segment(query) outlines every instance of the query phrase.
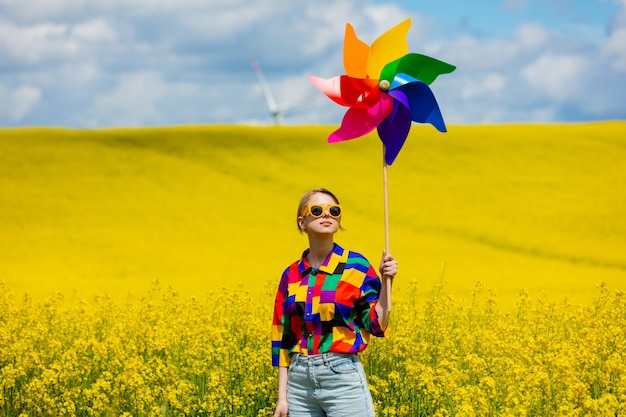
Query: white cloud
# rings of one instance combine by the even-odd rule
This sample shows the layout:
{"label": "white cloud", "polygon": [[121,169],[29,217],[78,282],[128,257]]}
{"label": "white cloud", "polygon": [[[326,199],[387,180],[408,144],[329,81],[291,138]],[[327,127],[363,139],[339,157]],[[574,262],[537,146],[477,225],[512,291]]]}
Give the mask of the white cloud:
{"label": "white cloud", "polygon": [[0,21],[0,50],[7,59],[14,60],[19,63],[39,63],[52,57],[67,56],[76,51],[77,47],[76,43],[66,38],[68,25],[63,24],[41,23],[28,26],[19,26]]}
{"label": "white cloud", "polygon": [[111,126],[135,126],[139,125],[138,121],[147,121],[151,123],[157,123],[161,114],[158,109],[159,103],[166,99],[168,86],[158,73],[141,71],[122,75],[113,89],[98,96],[94,103],[91,116],[97,124],[100,120],[108,120]]}
{"label": "white cloud", "polygon": [[99,18],[75,25],[71,30],[72,35],[79,39],[89,42],[106,41],[115,41],[117,36],[114,30],[113,30],[105,19]]}
{"label": "white cloud", "polygon": [[497,73],[489,73],[481,80],[477,80],[477,82],[467,83],[461,91],[460,94],[462,98],[467,99],[477,98],[482,96],[491,98],[493,95],[497,95],[502,91],[506,84],[505,78],[501,75]]}
{"label": "white cloud", "polygon": [[40,100],[41,98],[41,91],[35,87],[27,86],[23,86],[10,90],[8,90],[0,86],[0,96],[4,99],[0,101],[0,115],[3,115],[14,121],[18,122],[23,119]]}
{"label": "white cloud", "polygon": [[603,52],[606,56],[614,70],[622,72],[626,72],[626,26],[618,28],[611,33],[603,47]]}
{"label": "white cloud", "polygon": [[520,26],[517,31],[517,35],[520,46],[523,50],[542,48],[547,45],[550,39],[550,34],[548,29],[542,24],[534,22],[535,23],[525,23]]}
{"label": "white cloud", "polygon": [[104,19],[94,19],[76,24],[56,23],[44,22],[25,25],[18,25],[0,20],[0,57],[4,58],[5,62],[10,61],[24,65],[32,65],[45,64],[51,61],[73,59],[81,60],[94,52],[95,44],[103,43],[107,46],[113,43],[117,37],[115,32]]}
{"label": "white cloud", "polygon": [[576,96],[584,82],[589,72],[590,64],[586,58],[582,56],[572,55],[558,55],[549,53],[540,57],[521,71],[524,78],[535,91],[541,92],[545,93],[548,97],[558,100],[564,100]]}

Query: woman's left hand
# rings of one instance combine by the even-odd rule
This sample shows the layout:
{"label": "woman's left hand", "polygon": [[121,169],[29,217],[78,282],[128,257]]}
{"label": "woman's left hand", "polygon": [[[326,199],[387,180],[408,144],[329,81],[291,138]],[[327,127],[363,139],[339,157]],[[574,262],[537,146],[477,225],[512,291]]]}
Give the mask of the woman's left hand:
{"label": "woman's left hand", "polygon": [[379,271],[383,279],[389,278],[392,279],[394,278],[397,272],[398,264],[394,257],[390,254],[383,250],[382,258],[380,264]]}

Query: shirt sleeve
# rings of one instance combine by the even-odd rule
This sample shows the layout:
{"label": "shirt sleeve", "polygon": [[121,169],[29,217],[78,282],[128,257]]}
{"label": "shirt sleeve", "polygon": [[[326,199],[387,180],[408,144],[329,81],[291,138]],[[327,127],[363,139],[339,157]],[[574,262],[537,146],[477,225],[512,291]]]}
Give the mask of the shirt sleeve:
{"label": "shirt sleeve", "polygon": [[288,292],[288,275],[286,270],[282,275],[275,299],[272,326],[272,366],[288,366],[291,358],[289,354],[289,349],[284,347],[283,341],[289,339],[290,329],[290,325],[286,307]]}
{"label": "shirt sleeve", "polygon": [[371,334],[377,337],[383,337],[385,329],[382,329],[380,324],[378,315],[375,308],[379,300],[381,288],[381,281],[372,265],[370,264],[360,289],[361,296],[356,302],[356,308],[361,320],[363,327]]}

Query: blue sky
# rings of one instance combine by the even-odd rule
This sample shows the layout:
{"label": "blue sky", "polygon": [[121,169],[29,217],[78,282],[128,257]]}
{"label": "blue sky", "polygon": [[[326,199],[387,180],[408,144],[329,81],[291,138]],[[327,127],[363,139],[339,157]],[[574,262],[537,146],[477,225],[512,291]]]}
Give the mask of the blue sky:
{"label": "blue sky", "polygon": [[343,73],[341,55],[346,21],[352,23],[359,37],[369,43],[382,33],[409,16],[413,22],[408,37],[410,51],[429,55],[458,66],[455,72],[438,78],[432,86],[447,124],[472,124],[525,122],[575,122],[626,118],[626,0],[494,0],[475,2],[455,0],[411,0],[393,1],[371,0],[317,0],[313,2],[218,0],[0,0],[0,126],[63,126],[83,128],[118,126],[159,126],[217,123],[271,124],[261,88],[250,65],[250,55],[257,59],[278,105],[296,104],[295,109],[281,117],[284,124],[339,124],[344,111],[312,87],[306,78],[311,75],[330,77]]}
{"label": "blue sky", "polygon": [[540,22],[555,31],[575,37],[585,38],[590,41],[601,42],[605,36],[609,20],[620,8],[619,2],[586,0],[567,1],[563,0],[522,0],[500,1],[488,0],[484,1],[464,2],[455,0],[421,1],[402,0],[393,2],[377,0],[374,4],[396,4],[408,11],[426,16],[437,21],[439,28],[430,35],[434,37],[449,38],[467,32],[486,37],[505,36],[525,22]]}

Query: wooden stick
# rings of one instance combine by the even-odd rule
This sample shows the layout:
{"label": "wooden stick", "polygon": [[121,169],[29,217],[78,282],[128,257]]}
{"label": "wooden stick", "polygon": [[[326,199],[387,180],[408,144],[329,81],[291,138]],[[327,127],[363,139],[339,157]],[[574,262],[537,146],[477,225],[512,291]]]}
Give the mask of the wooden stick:
{"label": "wooden stick", "polygon": [[[385,247],[385,251],[388,255],[390,251],[389,234],[388,204],[388,196],[387,173],[387,168],[388,166],[385,160],[385,147],[383,143],[383,182],[384,216]],[[391,311],[392,307],[391,298],[391,279],[387,278],[386,282],[387,292],[387,301],[388,311]]]}

